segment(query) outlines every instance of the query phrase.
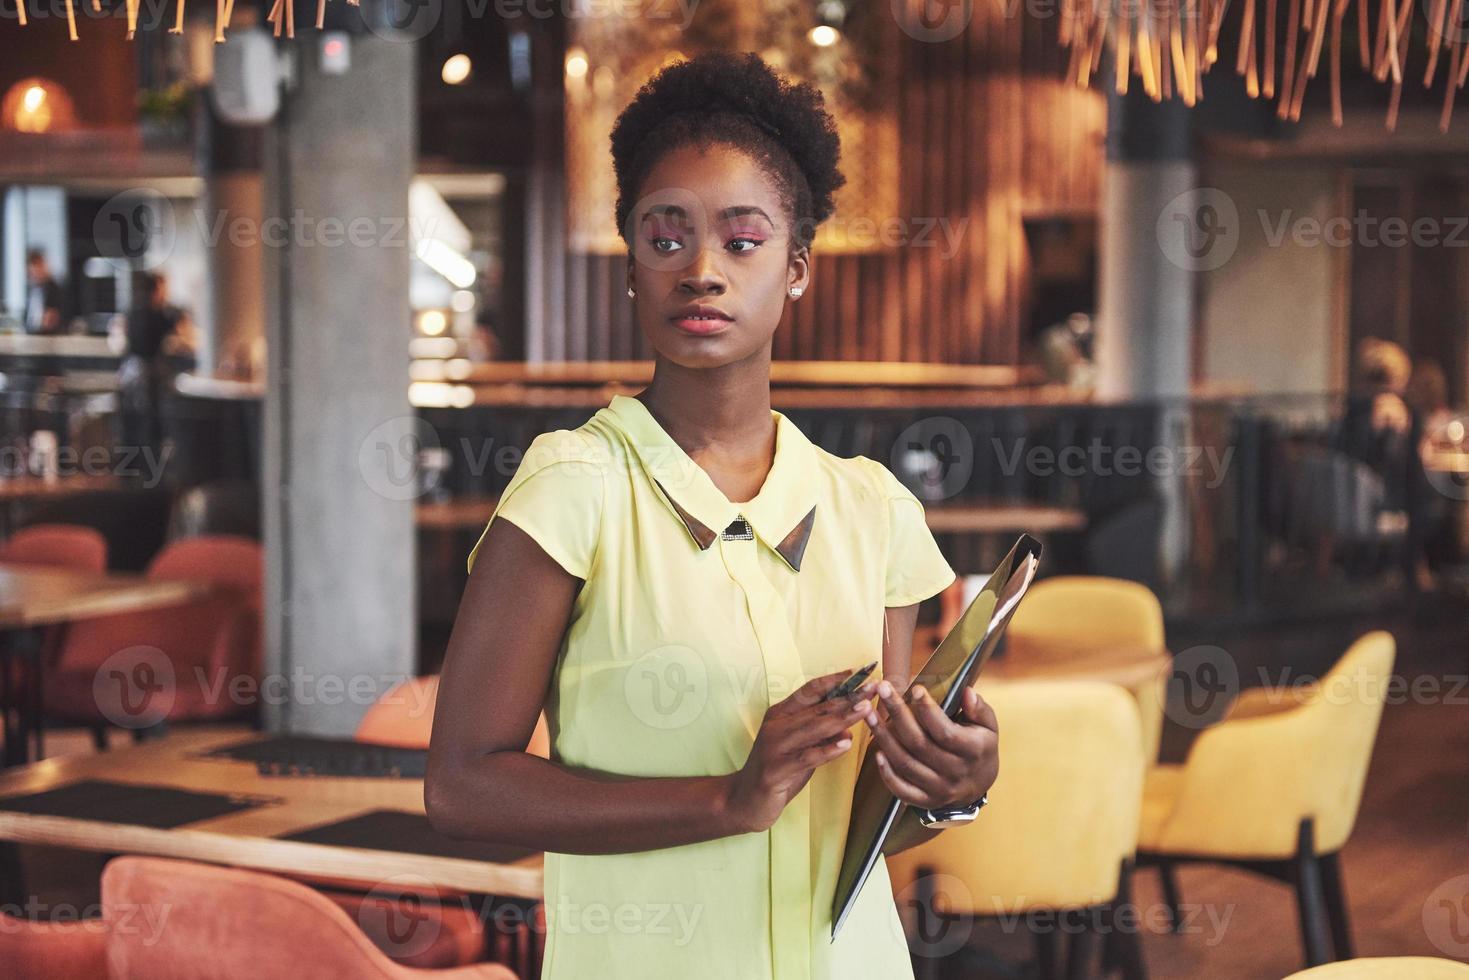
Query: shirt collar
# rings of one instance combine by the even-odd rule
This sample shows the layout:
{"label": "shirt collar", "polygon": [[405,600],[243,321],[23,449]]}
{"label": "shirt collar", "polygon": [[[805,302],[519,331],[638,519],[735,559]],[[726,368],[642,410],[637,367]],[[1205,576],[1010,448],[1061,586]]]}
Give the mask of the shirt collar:
{"label": "shirt collar", "polygon": [[777,428],[775,460],[756,498],[738,503],[729,501],[697,463],[670,437],[638,398],[615,394],[606,410],[634,449],[643,468],[653,480],[700,550],[708,550],[723,529],[733,534],[739,530],[737,519],[743,516],[757,537],[778,553],[794,571],[798,571],[815,519],[817,491],[815,447],[792,421],[778,411],[771,410]]}

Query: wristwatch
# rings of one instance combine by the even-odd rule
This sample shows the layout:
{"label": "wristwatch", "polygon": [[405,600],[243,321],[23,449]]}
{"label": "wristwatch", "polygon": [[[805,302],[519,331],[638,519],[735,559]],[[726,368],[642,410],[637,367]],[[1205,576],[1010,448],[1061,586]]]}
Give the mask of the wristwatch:
{"label": "wristwatch", "polygon": [[972,804],[928,809],[915,807],[921,826],[937,830],[972,822],[979,812],[988,802],[986,793],[977,801]]}

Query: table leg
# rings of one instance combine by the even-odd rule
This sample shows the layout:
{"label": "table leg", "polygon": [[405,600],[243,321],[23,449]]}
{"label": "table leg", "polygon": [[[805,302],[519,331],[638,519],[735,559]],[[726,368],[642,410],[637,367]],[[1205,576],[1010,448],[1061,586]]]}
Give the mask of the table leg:
{"label": "table leg", "polygon": [[46,666],[46,647],[44,630],[33,630],[31,634],[31,651],[34,667],[30,677],[31,709],[31,732],[34,742],[32,758],[36,761],[45,759],[43,682]]}

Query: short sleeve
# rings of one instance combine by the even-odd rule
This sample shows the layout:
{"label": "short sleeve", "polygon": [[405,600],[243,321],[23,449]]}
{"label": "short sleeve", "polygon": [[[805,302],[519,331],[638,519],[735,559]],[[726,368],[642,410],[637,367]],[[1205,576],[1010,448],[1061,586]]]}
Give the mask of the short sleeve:
{"label": "short sleeve", "polygon": [[585,580],[590,574],[600,534],[604,494],[605,466],[583,436],[572,430],[558,430],[538,435],[530,445],[512,479],[501,494],[492,516],[468,557],[467,568],[472,571],[479,549],[496,517],[509,520],[535,540],[539,546],[571,575]]}
{"label": "short sleeve", "polygon": [[885,576],[885,606],[890,607],[907,606],[938,594],[955,581],[957,576],[944,557],[927,523],[922,502],[882,464],[869,460],[886,503],[888,535]]}

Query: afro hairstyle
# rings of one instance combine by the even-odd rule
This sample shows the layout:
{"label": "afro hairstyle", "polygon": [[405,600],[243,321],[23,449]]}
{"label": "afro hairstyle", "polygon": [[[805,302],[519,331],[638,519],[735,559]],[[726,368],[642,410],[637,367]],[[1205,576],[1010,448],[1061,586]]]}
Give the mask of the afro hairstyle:
{"label": "afro hairstyle", "polygon": [[817,226],[833,213],[833,193],[847,181],[838,168],[840,148],[835,122],[826,110],[822,93],[810,84],[784,81],[757,54],[715,51],[665,67],[647,81],[620,114],[611,134],[611,147],[618,187],[616,214],[620,236],[631,247],[629,217],[646,176],[665,153],[691,145],[703,148],[718,143],[746,152],[776,183],[784,209],[793,226],[791,249],[810,245]]}

